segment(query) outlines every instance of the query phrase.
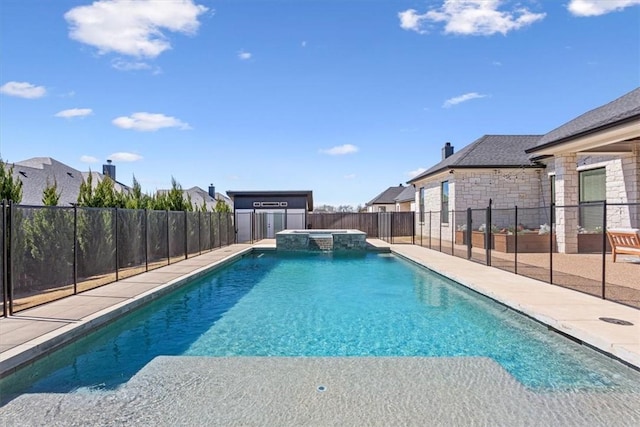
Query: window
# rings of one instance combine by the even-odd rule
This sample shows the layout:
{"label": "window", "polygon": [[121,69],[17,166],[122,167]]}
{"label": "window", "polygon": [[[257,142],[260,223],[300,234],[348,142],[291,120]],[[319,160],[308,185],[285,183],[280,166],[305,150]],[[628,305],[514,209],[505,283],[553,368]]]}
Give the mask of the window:
{"label": "window", "polygon": [[386,212],[386,207],[384,206],[379,206],[378,208],[378,212]]}
{"label": "window", "polygon": [[441,184],[441,222],[447,224],[449,223],[449,185],[448,181],[443,181]]}
{"label": "window", "polygon": [[421,187],[419,191],[419,203],[420,223],[424,223],[425,221],[425,188]]}
{"label": "window", "polygon": [[606,172],[605,168],[600,168],[596,169],[586,170],[579,172],[579,210],[580,226],[588,230],[593,230],[597,227],[602,227],[604,210],[602,202],[606,201]]}

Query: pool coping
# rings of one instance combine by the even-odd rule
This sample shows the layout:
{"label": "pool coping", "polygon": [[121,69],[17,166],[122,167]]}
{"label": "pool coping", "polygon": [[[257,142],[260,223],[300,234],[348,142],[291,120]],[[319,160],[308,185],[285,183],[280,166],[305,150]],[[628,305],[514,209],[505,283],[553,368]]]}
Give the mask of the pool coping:
{"label": "pool coping", "polygon": [[[559,332],[594,348],[640,370],[640,310],[483,265],[418,246],[402,244],[392,245],[378,239],[367,239],[368,246],[373,251],[390,252],[444,276],[538,321]],[[0,378],[5,376],[139,307],[168,293],[187,282],[222,267],[255,250],[275,250],[275,240],[266,240],[253,244],[238,244],[229,246],[85,292],[23,311],[7,318],[0,319],[0,349],[5,347],[2,341],[9,337],[17,343],[0,353]],[[603,323],[599,317],[621,318],[634,322],[633,327]],[[72,318],[71,314],[75,302],[88,302],[87,314]],[[133,285],[147,289],[131,295]],[[107,306],[89,306],[99,300]],[[51,328],[40,333],[43,326]]]}

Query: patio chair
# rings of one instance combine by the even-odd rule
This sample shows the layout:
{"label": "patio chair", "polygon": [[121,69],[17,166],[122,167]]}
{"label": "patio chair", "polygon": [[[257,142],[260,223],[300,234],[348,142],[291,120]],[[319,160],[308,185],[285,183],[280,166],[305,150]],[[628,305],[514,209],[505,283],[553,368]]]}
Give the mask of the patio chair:
{"label": "patio chair", "polygon": [[640,256],[640,230],[636,229],[609,229],[607,232],[607,236],[612,250],[613,260],[614,264],[616,261],[617,254],[633,255]]}

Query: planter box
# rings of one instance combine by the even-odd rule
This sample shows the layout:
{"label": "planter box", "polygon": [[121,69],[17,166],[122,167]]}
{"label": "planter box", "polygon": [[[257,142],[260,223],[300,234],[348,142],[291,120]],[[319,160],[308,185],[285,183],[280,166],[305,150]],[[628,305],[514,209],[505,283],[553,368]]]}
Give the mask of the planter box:
{"label": "planter box", "polygon": [[[545,234],[541,235],[536,233],[524,233],[518,235],[517,244],[518,245],[517,250],[520,253],[549,253],[549,234]],[[494,250],[501,252],[510,253],[516,252],[516,240],[515,235],[499,234],[493,234],[494,246]],[[552,235],[553,243],[553,252],[557,252],[557,248],[555,234]]]}
{"label": "planter box", "polygon": [[[486,249],[485,242],[485,232],[477,231],[472,231],[471,238],[471,243],[472,247]],[[459,245],[466,245],[466,231],[455,231],[455,243]]]}
{"label": "planter box", "polygon": [[[599,233],[593,233],[591,234],[578,234],[578,253],[602,253],[602,241],[603,235]],[[610,245],[607,238],[606,245],[606,251],[609,252],[611,251]]]}

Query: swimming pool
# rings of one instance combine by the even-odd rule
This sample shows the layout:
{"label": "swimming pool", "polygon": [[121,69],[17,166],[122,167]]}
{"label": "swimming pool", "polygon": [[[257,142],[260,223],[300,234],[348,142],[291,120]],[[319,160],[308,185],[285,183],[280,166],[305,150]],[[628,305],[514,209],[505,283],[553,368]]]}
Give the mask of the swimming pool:
{"label": "swimming pool", "polygon": [[362,253],[354,254],[257,252],[210,274],[61,350],[5,379],[1,385],[4,391],[51,392],[112,389],[127,381],[155,357],[162,355],[219,356],[354,357],[373,356],[487,357],[492,359],[522,384],[531,389],[550,391],[583,390],[640,390],[640,374],[633,369],[547,330],[544,326],[440,276],[390,254]]}

